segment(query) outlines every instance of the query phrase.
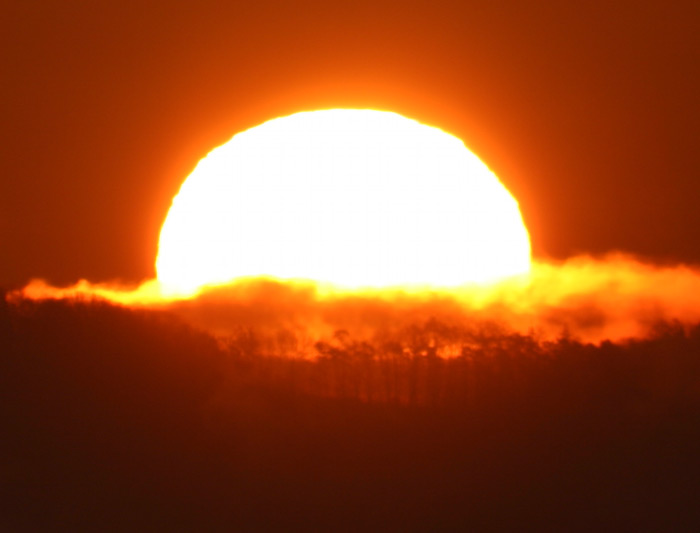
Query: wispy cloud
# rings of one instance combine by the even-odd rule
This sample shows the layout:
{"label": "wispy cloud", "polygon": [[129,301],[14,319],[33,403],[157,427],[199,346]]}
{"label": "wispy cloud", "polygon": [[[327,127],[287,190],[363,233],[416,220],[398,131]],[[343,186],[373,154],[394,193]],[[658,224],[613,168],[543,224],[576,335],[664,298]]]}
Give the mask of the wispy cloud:
{"label": "wispy cloud", "polygon": [[561,262],[535,262],[528,276],[489,286],[466,286],[456,290],[412,289],[341,291],[304,282],[282,282],[260,279],[240,280],[227,285],[209,288],[190,298],[175,298],[163,295],[157,280],[151,280],[137,287],[126,287],[113,284],[92,284],[84,280],[72,287],[56,288],[40,281],[34,281],[17,293],[30,298],[100,298],[124,305],[167,308],[198,327],[220,335],[228,335],[250,328],[273,335],[283,331],[311,341],[343,329],[357,338],[372,340],[430,320],[457,327],[488,323],[545,340],[567,335],[586,342],[616,341],[648,336],[659,321],[676,321],[686,324],[700,323],[700,270],[687,266],[656,266],[619,253],[602,258],[580,256]]}

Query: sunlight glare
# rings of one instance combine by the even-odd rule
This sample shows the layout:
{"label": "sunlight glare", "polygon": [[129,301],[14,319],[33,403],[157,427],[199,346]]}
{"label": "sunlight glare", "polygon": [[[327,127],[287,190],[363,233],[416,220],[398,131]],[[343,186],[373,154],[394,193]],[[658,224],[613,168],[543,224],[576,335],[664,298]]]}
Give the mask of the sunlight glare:
{"label": "sunlight glare", "polygon": [[337,109],[299,113],[270,121],[239,134],[200,161],[174,199],[161,231],[156,268],[159,281],[172,292],[190,293],[205,285],[221,284],[242,277],[258,276],[326,282],[348,288],[414,286],[448,287],[490,282],[530,271],[530,242],[517,203],[498,179],[457,137],[394,113],[369,110]]}

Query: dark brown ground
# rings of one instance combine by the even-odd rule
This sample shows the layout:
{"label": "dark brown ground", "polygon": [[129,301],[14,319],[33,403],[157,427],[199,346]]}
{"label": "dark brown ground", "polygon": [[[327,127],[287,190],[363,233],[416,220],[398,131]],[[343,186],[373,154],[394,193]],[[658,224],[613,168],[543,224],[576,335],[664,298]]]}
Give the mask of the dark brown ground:
{"label": "dark brown ground", "polygon": [[[700,527],[697,499],[700,489],[700,327],[687,331],[675,325],[661,325],[655,338],[625,345],[584,346],[570,339],[545,345],[497,330],[477,348],[448,361],[432,355],[440,324],[416,324],[412,338],[376,345],[355,343],[341,334],[316,346],[316,362],[292,361],[258,352],[254,330],[223,345],[164,314],[132,311],[100,303],[32,302],[0,303],[0,413],[3,429],[0,445],[0,529],[4,531],[460,531],[692,531]],[[475,332],[467,327],[451,341],[473,342]]]}

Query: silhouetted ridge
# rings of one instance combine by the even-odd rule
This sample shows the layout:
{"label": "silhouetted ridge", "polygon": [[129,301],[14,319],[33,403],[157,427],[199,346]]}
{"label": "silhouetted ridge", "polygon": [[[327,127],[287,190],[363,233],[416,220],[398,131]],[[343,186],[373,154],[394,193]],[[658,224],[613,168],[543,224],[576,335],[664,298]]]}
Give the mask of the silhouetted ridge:
{"label": "silhouetted ridge", "polygon": [[392,337],[360,341],[341,330],[310,345],[314,359],[289,358],[269,349],[303,342],[281,331],[275,345],[262,332],[247,328],[223,342],[190,328],[169,313],[133,310],[95,301],[34,301],[0,301],[0,413],[3,423],[0,528],[9,531],[57,531],[202,530],[285,531],[588,530],[602,526],[619,530],[695,530],[700,524],[696,502],[700,479],[697,445],[700,433],[700,329],[660,323],[653,338],[623,344],[584,345],[568,338],[546,343],[484,324],[447,325],[432,319],[409,326]]}

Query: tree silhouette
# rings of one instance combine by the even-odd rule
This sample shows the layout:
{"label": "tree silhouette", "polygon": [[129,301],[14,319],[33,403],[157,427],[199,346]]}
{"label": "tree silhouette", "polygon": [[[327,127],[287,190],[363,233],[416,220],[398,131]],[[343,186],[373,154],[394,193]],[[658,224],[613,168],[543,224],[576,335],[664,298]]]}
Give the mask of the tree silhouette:
{"label": "tree silhouette", "polygon": [[700,328],[660,323],[651,338],[593,346],[568,337],[551,343],[508,331],[493,323],[446,323],[434,317],[360,338],[345,329],[317,339],[309,354],[301,350],[308,342],[288,328],[271,331],[244,325],[230,339],[216,339],[189,327],[169,313],[128,309],[96,301],[36,301],[0,299],[0,418],[4,423],[0,448],[0,528],[9,531],[97,530],[108,522],[114,530],[288,530],[299,524],[319,530],[368,530],[565,529],[593,529],[603,524],[623,530],[695,530],[700,525],[695,498],[700,485],[700,463],[696,449],[700,431]]}

